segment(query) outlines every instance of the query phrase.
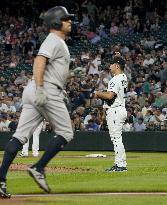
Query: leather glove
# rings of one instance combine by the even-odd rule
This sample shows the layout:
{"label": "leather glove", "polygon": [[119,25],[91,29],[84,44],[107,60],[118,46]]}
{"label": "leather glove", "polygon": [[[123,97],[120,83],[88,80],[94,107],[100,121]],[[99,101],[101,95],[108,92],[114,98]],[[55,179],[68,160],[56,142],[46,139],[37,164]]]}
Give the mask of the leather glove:
{"label": "leather glove", "polygon": [[36,95],[35,104],[36,106],[40,106],[40,107],[44,106],[47,102],[48,95],[44,88],[45,87],[39,86],[38,86],[36,90]]}

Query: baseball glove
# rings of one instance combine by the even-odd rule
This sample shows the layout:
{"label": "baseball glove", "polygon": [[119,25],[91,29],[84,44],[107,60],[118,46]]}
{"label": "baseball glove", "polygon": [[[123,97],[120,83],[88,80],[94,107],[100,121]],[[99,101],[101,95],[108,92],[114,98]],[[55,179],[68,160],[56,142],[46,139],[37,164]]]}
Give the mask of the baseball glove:
{"label": "baseball glove", "polygon": [[113,95],[115,96],[111,99],[103,99],[103,103],[104,102],[109,106],[110,106],[114,103],[117,96],[118,95]]}

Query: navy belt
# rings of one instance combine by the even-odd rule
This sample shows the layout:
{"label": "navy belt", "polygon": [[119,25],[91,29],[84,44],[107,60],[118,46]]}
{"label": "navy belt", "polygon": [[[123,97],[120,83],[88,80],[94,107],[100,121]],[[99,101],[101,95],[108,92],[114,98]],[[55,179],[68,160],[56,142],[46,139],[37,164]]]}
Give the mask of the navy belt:
{"label": "navy belt", "polygon": [[[120,105],[113,107],[109,107],[111,108],[115,108],[120,106],[123,107],[125,106]],[[108,109],[110,108],[106,108],[106,112]]]}
{"label": "navy belt", "polygon": [[59,90],[63,90],[62,89],[60,86],[56,85],[56,86]]}

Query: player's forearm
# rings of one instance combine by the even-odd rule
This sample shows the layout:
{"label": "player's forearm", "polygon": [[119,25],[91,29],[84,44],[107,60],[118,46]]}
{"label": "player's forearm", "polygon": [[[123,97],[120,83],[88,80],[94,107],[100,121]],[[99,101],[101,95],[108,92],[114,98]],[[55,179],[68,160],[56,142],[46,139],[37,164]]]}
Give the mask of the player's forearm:
{"label": "player's forearm", "polygon": [[114,93],[112,92],[98,92],[98,91],[95,93],[98,98],[103,99],[112,99],[114,97]]}
{"label": "player's forearm", "polygon": [[37,86],[43,86],[43,78],[45,70],[47,60],[48,59],[42,56],[37,56],[35,59],[33,69],[33,73],[35,81]]}

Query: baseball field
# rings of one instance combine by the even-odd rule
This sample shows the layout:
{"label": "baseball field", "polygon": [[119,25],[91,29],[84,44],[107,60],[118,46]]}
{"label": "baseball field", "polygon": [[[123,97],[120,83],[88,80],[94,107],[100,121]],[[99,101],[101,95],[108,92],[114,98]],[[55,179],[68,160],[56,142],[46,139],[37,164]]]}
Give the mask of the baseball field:
{"label": "baseball field", "polygon": [[[109,205],[109,204],[116,205],[144,205],[148,204],[155,205],[167,205],[167,153],[133,152],[127,152],[128,172],[120,173],[106,173],[104,170],[112,165],[114,156],[112,152],[71,152],[63,151],[55,159],[50,162],[46,170],[47,180],[52,190],[52,193],[48,195],[43,192],[28,175],[26,171],[27,167],[34,163],[37,159],[31,156],[24,158],[17,157],[14,162],[8,175],[8,190],[13,195],[11,199],[0,199],[0,204],[23,204],[28,205],[43,204],[50,205],[54,204],[63,205],[85,205],[102,205],[100,204]],[[93,153],[98,153],[105,154],[107,158],[89,158],[84,156]],[[2,159],[3,151],[0,154],[0,162]]]}

